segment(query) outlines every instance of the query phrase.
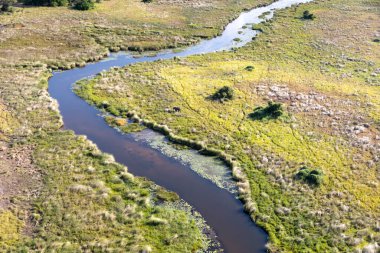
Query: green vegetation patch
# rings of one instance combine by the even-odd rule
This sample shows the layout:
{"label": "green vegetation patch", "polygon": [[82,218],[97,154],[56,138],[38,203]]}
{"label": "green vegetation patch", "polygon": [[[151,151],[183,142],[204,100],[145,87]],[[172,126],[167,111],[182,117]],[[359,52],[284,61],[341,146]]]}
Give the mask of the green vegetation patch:
{"label": "green vegetation patch", "polygon": [[178,201],[180,199],[178,195],[174,192],[169,191],[163,188],[159,188],[156,192],[156,197],[158,201],[166,201],[171,202]]}
{"label": "green vegetation patch", "polygon": [[304,166],[300,168],[299,172],[295,175],[296,179],[301,180],[313,186],[320,186],[323,182],[323,173],[321,170],[315,169],[311,169],[305,166]]}
{"label": "green vegetation patch", "polygon": [[234,91],[231,87],[227,86],[224,86],[214,93],[211,97],[211,99],[221,101],[232,100],[234,97]]}
{"label": "green vegetation patch", "polygon": [[270,101],[266,107],[256,107],[253,112],[249,115],[249,117],[255,120],[272,119],[276,119],[283,115],[283,107],[281,103],[275,103]]}
{"label": "green vegetation patch", "polygon": [[311,20],[315,19],[315,15],[308,10],[305,10],[303,13],[303,19],[307,20]]}
{"label": "green vegetation patch", "polygon": [[250,65],[246,67],[245,66],[245,70],[252,72],[255,68],[253,68],[255,67]]}
{"label": "green vegetation patch", "polygon": [[1,211],[0,214],[0,249],[4,248],[5,246],[14,244],[20,238],[22,229],[23,229],[24,225],[24,223],[10,211]]}

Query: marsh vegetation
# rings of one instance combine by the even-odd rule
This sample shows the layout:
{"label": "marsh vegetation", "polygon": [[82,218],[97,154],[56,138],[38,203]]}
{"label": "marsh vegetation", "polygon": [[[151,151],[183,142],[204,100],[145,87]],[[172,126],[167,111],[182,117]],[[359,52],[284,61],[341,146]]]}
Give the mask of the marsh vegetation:
{"label": "marsh vegetation", "polygon": [[[154,1],[148,5],[139,1],[123,1],[113,0],[96,4],[94,10],[80,13],[70,8],[52,8],[47,6],[71,6],[77,3],[62,1],[34,2],[29,4],[44,5],[40,8],[16,6],[10,14],[0,15],[0,141],[1,172],[0,229],[0,251],[27,252],[53,251],[60,252],[101,251],[123,251],[138,252],[143,251],[190,252],[206,249],[210,242],[204,233],[206,226],[202,218],[176,195],[163,189],[144,179],[132,176],[125,167],[114,162],[111,156],[102,153],[87,139],[62,129],[62,122],[56,101],[52,100],[47,91],[48,78],[52,69],[68,69],[101,59],[111,50],[130,49],[140,51],[182,46],[197,42],[201,38],[208,38],[217,35],[225,24],[242,10],[260,2],[243,1],[239,5],[232,1],[218,1],[212,6],[202,6],[184,3],[173,5],[165,1]],[[110,103],[98,103],[115,118],[105,117],[110,125],[122,127],[124,131],[137,131],[142,128],[139,124],[127,125],[121,117],[126,117],[124,106]],[[6,11],[14,3],[2,1],[0,5]]]}
{"label": "marsh vegetation", "polygon": [[[379,233],[379,182],[378,171],[380,103],[379,80],[380,53],[377,40],[378,1],[330,0],[282,10],[271,23],[252,26],[263,33],[248,46],[228,52],[150,63],[115,69],[79,84],[79,95],[118,118],[105,118],[110,125],[139,129],[138,125],[125,125],[126,118],[133,109],[135,118],[147,122],[149,127],[164,132],[174,142],[225,157],[238,181],[239,194],[253,220],[267,231],[270,237],[269,250],[299,252],[312,251],[369,252],[378,250]],[[170,1],[161,0],[146,4],[139,1],[113,1],[100,2],[93,11],[80,13],[66,8],[29,8],[22,11],[18,8],[8,15],[0,15],[0,119],[1,178],[4,198],[0,203],[0,249],[4,251],[126,251],[171,251],[176,252],[200,250],[207,248],[207,239],[202,232],[202,219],[191,215],[174,193],[168,192],[141,178],[133,177],[125,167],[114,162],[110,156],[103,154],[87,140],[61,128],[62,122],[55,103],[47,92],[47,79],[51,69],[67,69],[100,59],[111,50],[131,49],[137,51],[183,46],[219,34],[223,26],[243,8],[252,7],[252,1],[214,1],[215,6],[192,1],[177,2],[174,8]],[[225,104],[204,99],[225,86],[234,90],[234,99]],[[286,107],[287,120],[275,120],[282,106],[262,106],[273,100]],[[166,113],[163,108],[181,108],[180,113]],[[247,116],[256,109],[259,120],[253,120]],[[17,185],[22,187],[13,191],[8,185]],[[304,18],[309,17],[315,13],[316,19]],[[255,66],[252,72],[246,66]]]}
{"label": "marsh vegetation", "polygon": [[[142,118],[160,125],[166,125],[178,139],[200,143],[209,149],[219,150],[236,158],[234,162],[248,178],[247,182],[238,183],[240,195],[253,219],[268,231],[270,238],[269,249],[297,252],[314,251],[365,251],[375,247],[380,235],[373,221],[378,218],[379,191],[377,158],[379,134],[378,123],[380,114],[378,69],[380,56],[373,41],[373,34],[376,29],[376,1],[335,1],[319,2],[281,11],[273,21],[260,26],[263,32],[248,46],[228,52],[194,56],[183,59],[140,64],[110,71],[99,77],[83,82],[79,94],[91,103],[106,100],[125,105]],[[216,103],[204,98],[225,86],[231,87],[234,91],[234,99],[226,103]],[[181,109],[181,114],[168,116],[161,108],[170,108],[178,105]],[[308,22],[301,18],[307,9],[311,13],[316,13],[318,17]],[[256,120],[246,117],[256,111]],[[255,66],[254,71],[247,71],[245,66]],[[342,22],[350,24],[347,28],[341,26]],[[115,87],[120,93],[111,92]],[[123,96],[123,92],[128,93],[129,97]]]}

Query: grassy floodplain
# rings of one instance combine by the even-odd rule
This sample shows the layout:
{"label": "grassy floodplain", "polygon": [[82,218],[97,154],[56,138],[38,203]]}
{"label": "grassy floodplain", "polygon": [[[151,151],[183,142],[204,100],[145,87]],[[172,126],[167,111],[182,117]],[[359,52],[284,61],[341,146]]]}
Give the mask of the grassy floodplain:
{"label": "grassy floodplain", "polygon": [[[4,102],[22,101],[20,97],[27,98],[23,102],[12,104],[12,109],[20,112],[20,118],[11,116],[10,107],[3,106],[1,126],[2,131],[0,171],[2,196],[0,203],[0,252],[81,252],[85,251],[100,252],[111,250],[115,252],[163,251],[171,252],[200,250],[208,246],[209,242],[202,230],[207,228],[201,218],[176,196],[144,179],[133,177],[125,167],[114,162],[112,156],[103,154],[90,142],[82,136],[75,136],[73,132],[60,130],[61,122],[56,106],[47,95],[45,76],[42,83],[35,83],[36,78],[41,77],[41,71],[32,73],[24,68],[16,72],[12,68],[10,73],[24,75],[21,83],[15,88],[16,82],[3,83],[2,95],[10,100]],[[5,71],[0,75],[4,78]]]}
{"label": "grassy floodplain", "polygon": [[[124,68],[118,68],[78,84],[76,92],[86,100],[100,107],[107,101],[111,106],[113,113],[128,110],[146,121],[167,127],[172,135],[195,142],[235,157],[248,181],[238,182],[240,195],[253,219],[268,231],[270,238],[269,250],[276,252],[377,252],[380,239],[380,187],[379,183],[380,125],[380,53],[378,16],[380,11],[379,1],[347,0],[318,1],[279,11],[274,20],[259,27],[263,32],[250,44],[233,52],[224,52],[135,65]],[[278,118],[251,119],[250,114],[259,106],[265,107],[270,100],[282,104],[284,113]],[[220,102],[207,99],[224,85],[234,88],[234,99]],[[298,178],[305,165],[308,169],[303,178],[309,178],[313,171],[323,180],[319,186]],[[315,15],[315,19],[306,20],[301,17],[306,9]],[[177,113],[169,112],[172,107],[180,107],[181,111]],[[234,172],[238,179],[243,177]]]}
{"label": "grassy floodplain", "polygon": [[209,242],[203,231],[205,227],[201,217],[191,212],[190,208],[175,195],[144,179],[131,176],[126,168],[114,162],[112,157],[102,153],[88,140],[69,131],[61,130],[62,122],[56,102],[51,99],[47,91],[47,81],[52,70],[73,68],[101,58],[111,50],[129,49],[134,50],[159,49],[191,44],[202,38],[207,38],[217,35],[227,23],[242,11],[267,2],[250,0],[237,2],[232,0],[214,1],[155,1],[148,5],[136,0],[110,0],[96,5],[96,9],[86,12],[75,11],[64,7],[55,8],[39,7],[15,8],[13,13],[0,13],[0,219],[0,252],[81,252],[85,251],[140,252],[192,252],[205,249]]}

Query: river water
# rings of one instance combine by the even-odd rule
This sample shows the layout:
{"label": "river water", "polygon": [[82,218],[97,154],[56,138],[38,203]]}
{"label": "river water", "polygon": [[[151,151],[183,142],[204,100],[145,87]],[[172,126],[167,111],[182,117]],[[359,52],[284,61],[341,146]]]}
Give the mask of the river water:
{"label": "river water", "polygon": [[216,234],[217,238],[225,252],[241,253],[264,252],[267,241],[267,234],[253,222],[243,209],[243,205],[232,192],[219,187],[211,181],[201,176],[191,169],[191,164],[186,164],[177,159],[164,154],[144,141],[131,135],[125,135],[108,126],[100,115],[99,111],[88,104],[72,92],[72,85],[79,80],[89,77],[115,66],[124,66],[142,62],[150,62],[162,59],[169,59],[175,57],[185,57],[190,55],[210,53],[244,46],[251,41],[257,35],[257,31],[251,29],[252,24],[257,24],[273,17],[274,10],[285,8],[295,4],[310,2],[312,0],[280,0],[268,6],[253,9],[247,12],[243,12],[239,17],[226,26],[221,36],[208,40],[202,41],[198,44],[187,48],[179,52],[163,51],[152,57],[144,56],[137,58],[128,53],[116,53],[101,61],[89,64],[84,67],[61,72],[55,72],[49,81],[49,94],[58,101],[60,112],[63,118],[65,129],[73,130],[77,134],[85,135],[91,140],[104,152],[112,154],[116,161],[127,166],[132,174],[148,178],[157,184],[177,193],[183,199],[195,208],[203,217]]}

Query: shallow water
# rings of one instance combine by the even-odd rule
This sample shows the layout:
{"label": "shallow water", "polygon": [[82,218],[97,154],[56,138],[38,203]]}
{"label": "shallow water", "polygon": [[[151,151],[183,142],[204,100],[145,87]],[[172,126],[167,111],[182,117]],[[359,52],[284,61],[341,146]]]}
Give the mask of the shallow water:
{"label": "shallow water", "polygon": [[[131,135],[124,135],[107,125],[97,110],[75,95],[71,89],[72,85],[79,80],[91,76],[115,66],[123,66],[141,62],[149,62],[161,59],[166,59],[225,50],[243,46],[252,40],[258,33],[251,29],[251,24],[256,24],[264,21],[258,17],[264,13],[269,12],[264,18],[271,18],[275,9],[285,8],[294,4],[310,2],[312,0],[280,0],[266,7],[261,7],[243,13],[235,20],[227,25],[221,36],[208,40],[203,41],[180,52],[164,51],[153,57],[144,56],[136,59],[132,54],[123,53],[111,54],[107,59],[83,67],[61,72],[56,72],[49,81],[49,91],[52,97],[58,100],[60,111],[64,121],[65,128],[73,130],[77,134],[85,135],[96,144],[103,151],[114,155],[116,161],[125,164],[134,175],[146,177],[160,185],[179,194],[179,196],[191,205],[197,210],[216,233],[223,248],[226,252],[246,253],[251,252],[265,252],[265,245],[267,241],[267,234],[253,223],[248,215],[244,212],[242,203],[230,192],[219,187],[211,181],[202,177],[190,168],[189,164],[180,160],[167,156],[144,141]],[[243,26],[248,26],[244,30]]]}
{"label": "shallow water", "polygon": [[172,145],[166,137],[159,133],[149,130],[145,130],[140,132],[131,134],[131,135],[136,141],[147,143],[151,147],[158,150],[166,156],[173,158],[176,160],[189,167],[198,174],[214,183],[219,187],[228,191],[238,197],[238,191],[236,183],[233,179],[231,169],[227,167],[223,161],[215,157],[205,156],[198,153],[197,151],[186,148],[180,149],[176,148],[177,146]]}

